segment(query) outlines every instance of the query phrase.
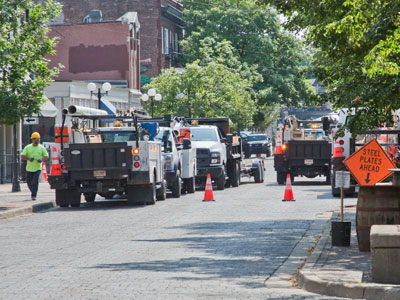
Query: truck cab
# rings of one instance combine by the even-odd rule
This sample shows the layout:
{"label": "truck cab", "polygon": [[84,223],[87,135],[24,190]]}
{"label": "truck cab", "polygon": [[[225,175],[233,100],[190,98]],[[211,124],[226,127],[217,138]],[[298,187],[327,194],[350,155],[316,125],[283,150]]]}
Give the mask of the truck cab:
{"label": "truck cab", "polygon": [[173,197],[180,197],[182,188],[182,180],[181,176],[182,172],[182,157],[181,152],[182,148],[182,144],[179,143],[175,133],[171,128],[165,127],[160,127],[159,133],[156,135],[155,140],[160,142],[162,146],[163,166],[164,164],[165,177],[167,184],[167,186],[172,192]]}
{"label": "truck cab", "polygon": [[227,159],[226,138],[223,137],[217,126],[205,125],[198,126],[190,126],[191,134],[191,140],[192,144],[197,150],[197,174],[196,178],[199,180],[205,180],[205,179],[209,173],[211,178],[216,182],[218,189],[222,190],[225,186],[226,166]]}

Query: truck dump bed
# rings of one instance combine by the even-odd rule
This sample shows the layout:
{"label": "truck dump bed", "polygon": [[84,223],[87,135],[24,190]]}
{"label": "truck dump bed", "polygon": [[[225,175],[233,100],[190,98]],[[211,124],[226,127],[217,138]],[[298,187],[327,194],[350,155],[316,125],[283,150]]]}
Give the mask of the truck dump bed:
{"label": "truck dump bed", "polygon": [[288,142],[287,147],[286,153],[289,163],[289,167],[294,166],[302,166],[306,165],[319,166],[325,165],[326,163],[330,163],[331,157],[331,143],[328,141],[318,141],[296,140],[292,140]]}
{"label": "truck dump bed", "polygon": [[93,180],[101,178],[102,179],[115,179],[128,178],[132,165],[132,147],[127,145],[124,141],[120,143],[84,143],[70,144],[68,148],[65,149],[65,165],[70,174],[72,180]]}

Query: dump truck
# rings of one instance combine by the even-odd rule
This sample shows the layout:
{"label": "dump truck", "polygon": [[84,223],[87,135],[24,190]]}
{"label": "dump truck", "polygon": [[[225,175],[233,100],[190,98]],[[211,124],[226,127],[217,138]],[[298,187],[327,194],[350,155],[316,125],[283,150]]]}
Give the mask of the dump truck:
{"label": "dump truck", "polygon": [[[331,141],[327,134],[329,130],[329,119],[315,120],[298,120],[294,117],[288,117],[285,121],[284,128],[281,133],[281,138],[282,146],[277,147],[274,156],[274,167],[277,174],[277,184],[284,184],[288,173],[293,183],[295,176],[304,176],[308,178],[314,178],[318,176],[326,176],[326,183],[330,184],[331,180],[331,156],[332,150]],[[311,125],[310,130],[306,129],[308,125]],[[320,125],[323,125],[323,130],[319,129]]]}

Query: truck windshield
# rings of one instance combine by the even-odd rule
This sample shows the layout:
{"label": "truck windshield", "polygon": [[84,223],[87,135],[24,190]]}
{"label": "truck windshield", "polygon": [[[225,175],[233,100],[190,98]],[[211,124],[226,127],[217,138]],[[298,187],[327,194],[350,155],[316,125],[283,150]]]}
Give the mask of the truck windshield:
{"label": "truck windshield", "polygon": [[266,141],[267,139],[268,138],[264,135],[249,135],[247,138],[248,141]]}
{"label": "truck windshield", "polygon": [[135,141],[135,132],[127,131],[113,131],[111,132],[101,132],[102,141],[106,143],[111,142],[120,142]]}
{"label": "truck windshield", "polygon": [[218,141],[218,139],[216,131],[214,128],[198,128],[194,127],[192,128],[191,129],[191,136],[192,134],[191,140],[194,141]]}
{"label": "truck windshield", "polygon": [[321,131],[309,131],[305,130],[304,133],[304,139],[311,140],[324,140],[325,136],[323,132]]}

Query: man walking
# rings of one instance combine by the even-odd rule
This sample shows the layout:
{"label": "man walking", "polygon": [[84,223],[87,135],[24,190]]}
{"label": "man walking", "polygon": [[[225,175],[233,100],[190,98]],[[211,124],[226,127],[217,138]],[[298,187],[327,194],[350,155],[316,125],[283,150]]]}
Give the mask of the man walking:
{"label": "man walking", "polygon": [[41,166],[43,161],[47,161],[49,157],[48,158],[48,153],[45,148],[40,143],[40,135],[38,132],[34,132],[31,136],[32,143],[26,146],[21,154],[22,160],[27,160],[26,171],[27,175],[26,177],[28,186],[31,192],[31,200],[36,200],[39,182],[39,178],[41,171]]}

